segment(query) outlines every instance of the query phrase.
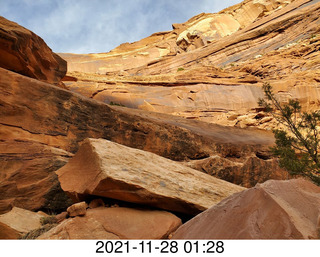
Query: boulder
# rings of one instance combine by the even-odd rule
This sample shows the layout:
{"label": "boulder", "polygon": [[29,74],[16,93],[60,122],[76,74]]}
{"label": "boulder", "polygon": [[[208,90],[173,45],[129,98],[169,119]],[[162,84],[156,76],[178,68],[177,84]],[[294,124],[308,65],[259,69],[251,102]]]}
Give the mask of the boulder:
{"label": "boulder", "polygon": [[111,198],[129,202],[153,206],[167,210],[190,214],[196,214],[210,207],[236,192],[242,191],[244,188],[224,181],[187,167],[179,163],[172,161],[151,153],[131,148],[109,141],[102,139],[86,139],[82,144],[79,150],[71,160],[57,172],[62,189],[66,192],[76,201],[82,200],[91,195]]}
{"label": "boulder", "polygon": [[74,204],[69,207],[68,206],[67,212],[70,217],[83,216],[85,215],[88,207],[89,206],[85,203],[87,202],[81,202]]}
{"label": "boulder", "polygon": [[101,208],[88,209],[86,215],[82,217],[78,217],[67,219],[57,226],[39,237],[38,239],[162,239],[166,238],[181,225],[181,220],[174,215],[166,211],[133,209],[120,207],[118,208],[109,208],[99,207]]}
{"label": "boulder", "polygon": [[192,219],[179,228],[173,236],[173,239],[314,239],[319,238],[318,229],[318,218],[320,214],[320,188],[308,181],[303,179],[292,179],[294,180],[280,181],[271,180],[252,188],[235,194],[225,199],[218,204],[205,211]]}
{"label": "boulder", "polygon": [[41,38],[32,32],[14,22],[8,20],[0,16],[0,67],[43,81],[54,84],[58,84],[67,72],[67,62],[51,50]]}
{"label": "boulder", "polygon": [[15,207],[11,211],[4,214],[0,215],[0,226],[1,230],[0,235],[0,239],[17,239],[23,234],[35,229],[41,227],[40,219],[46,216],[36,213],[30,211]]}

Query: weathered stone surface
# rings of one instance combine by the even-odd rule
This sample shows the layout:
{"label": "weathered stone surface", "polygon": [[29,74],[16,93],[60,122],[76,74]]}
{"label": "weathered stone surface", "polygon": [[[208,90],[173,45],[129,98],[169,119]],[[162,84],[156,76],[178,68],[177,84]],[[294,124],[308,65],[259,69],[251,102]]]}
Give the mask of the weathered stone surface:
{"label": "weathered stone surface", "polygon": [[173,236],[173,239],[312,239],[319,238],[317,227],[318,218],[320,213],[320,188],[308,181],[301,179],[284,181],[275,181],[271,180],[252,188],[233,195],[222,201],[208,210],[200,214],[180,227]]}
{"label": "weathered stone surface", "polygon": [[50,83],[57,84],[59,83],[66,73],[67,69],[67,65],[66,61],[52,51],[41,38],[32,32],[14,22],[8,20],[0,16],[0,67],[43,81]]}
{"label": "weathered stone surface", "polygon": [[[257,115],[258,99],[264,95],[261,88],[263,82],[268,81],[274,86],[276,95],[283,101],[291,97],[298,99],[306,110],[319,108],[320,91],[318,86],[319,68],[319,32],[318,19],[320,10],[318,1],[307,0],[285,1],[247,0],[237,5],[226,9],[217,14],[199,14],[183,24],[175,25],[173,31],[148,38],[125,47],[120,47],[109,53],[81,56],[65,57],[70,63],[69,75],[76,81],[66,83],[69,89],[100,101],[123,105],[129,107],[176,115],[190,119],[195,119],[218,124],[244,128],[253,126],[265,129],[276,128],[276,122],[269,117],[265,119],[251,119],[251,115]],[[145,55],[145,64],[141,61],[135,63],[135,58],[141,59],[136,52],[148,51],[149,43],[154,44],[158,40],[166,42],[167,56],[156,59],[150,55]],[[224,35],[211,26],[216,26],[223,30],[229,27],[229,19],[242,25],[231,35]],[[229,121],[229,117],[236,114],[245,119]],[[217,35],[214,40],[205,41],[208,33]],[[175,44],[180,34],[180,46],[172,47],[173,39]],[[113,69],[111,73],[99,72],[104,70]],[[132,65],[123,64],[123,59],[127,62]],[[93,63],[97,66],[91,71]],[[92,74],[98,72],[103,75]]]}
{"label": "weathered stone surface", "polygon": [[69,207],[68,207],[67,211],[69,216],[72,217],[80,216],[84,216],[86,213],[88,206],[86,202],[81,202],[74,204]]}
{"label": "weathered stone surface", "polygon": [[[37,210],[42,208],[53,211],[60,211],[65,209],[68,205],[67,197],[61,189],[56,175],[54,171],[65,165],[72,154],[60,149],[42,144],[37,142],[27,141],[27,137],[21,140],[11,140],[7,137],[3,136],[4,130],[0,129],[0,136],[3,140],[0,140],[0,214],[8,211],[14,206],[30,210]],[[3,117],[1,115],[0,121]]]}
{"label": "weathered stone surface", "polygon": [[18,239],[20,237],[20,233],[14,229],[7,225],[0,222],[0,239]]}
{"label": "weathered stone surface", "polygon": [[1,239],[18,239],[22,234],[38,228],[41,226],[40,221],[41,218],[44,217],[43,215],[26,210],[20,208],[14,207],[13,208],[10,212],[0,215],[0,227],[4,229],[4,231],[0,233],[1,237]]}
{"label": "weathered stone surface", "polygon": [[[92,54],[59,54],[68,61],[68,71],[77,71],[89,73],[97,73],[101,74],[112,73],[127,74],[127,72],[133,69],[138,69],[140,72],[152,65],[165,60],[177,57],[185,52],[189,53],[193,51],[212,44],[224,38],[230,39],[235,33],[240,32],[256,22],[263,17],[267,16],[285,7],[290,3],[296,1],[290,0],[289,1],[283,0],[278,1],[270,0],[246,0],[239,4],[228,8],[218,13],[203,13],[191,18],[186,22],[179,24],[173,24],[173,31],[168,31],[155,33],[148,37],[133,43],[126,43],[122,44],[108,53]],[[192,54],[188,57],[196,58],[197,54]],[[174,64],[174,70],[185,65],[184,64],[177,67]],[[229,55],[225,53],[224,57]]]}
{"label": "weathered stone surface", "polygon": [[92,200],[89,204],[89,208],[92,209],[100,207],[105,207],[105,204],[103,200],[99,198],[97,199]]}
{"label": "weathered stone surface", "polygon": [[46,233],[40,236],[38,239],[162,239],[166,238],[181,225],[181,220],[172,214],[164,211],[144,210],[124,208],[105,208],[101,208],[89,209],[84,217],[77,217],[68,219]]}
{"label": "weathered stone surface", "polygon": [[225,198],[236,192],[243,191],[242,187],[226,182],[192,169],[178,163],[150,153],[120,145],[103,139],[86,139],[82,144],[79,150],[71,160],[63,167],[56,172],[57,173],[63,190],[70,194],[73,199],[78,200],[82,199],[89,195],[93,195],[111,198],[160,208],[173,211],[190,214],[196,214],[210,207]]}
{"label": "weathered stone surface", "polygon": [[224,158],[229,158],[230,147],[242,157],[266,149],[274,143],[272,133],[254,129],[248,130],[229,128],[192,120],[188,120],[173,116],[107,105],[100,102],[83,97],[79,95],[6,70],[0,69],[0,104],[0,139],[19,141],[28,140],[58,148],[74,153],[78,148],[78,143],[87,138],[103,138],[132,147],[152,152],[170,159],[179,160],[189,159],[194,160],[208,157],[212,155],[220,155]]}
{"label": "weathered stone surface", "polygon": [[68,212],[64,211],[66,212],[62,212],[58,214],[55,216],[57,221],[57,223],[61,223],[63,221],[68,218]]}
{"label": "weathered stone surface", "polygon": [[220,156],[211,156],[207,158],[200,160],[196,160],[187,162],[186,165],[194,169],[202,171],[213,176],[248,188],[254,186],[258,183],[266,181],[273,178],[282,179],[286,179],[290,176],[287,171],[279,168],[278,161],[270,156],[270,152],[266,154],[258,152],[255,155],[243,157],[240,157],[237,152],[232,153],[230,150],[230,158],[227,159]]}

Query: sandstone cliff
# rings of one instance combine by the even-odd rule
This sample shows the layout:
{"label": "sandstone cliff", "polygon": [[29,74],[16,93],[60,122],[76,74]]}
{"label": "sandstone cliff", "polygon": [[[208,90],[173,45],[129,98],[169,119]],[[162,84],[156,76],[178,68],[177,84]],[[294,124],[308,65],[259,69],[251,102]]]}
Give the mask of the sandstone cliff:
{"label": "sandstone cliff", "polygon": [[[274,144],[273,134],[269,130],[279,125],[257,105],[257,99],[262,96],[261,86],[264,81],[271,82],[282,102],[291,97],[301,100],[304,110],[319,109],[319,26],[320,2],[316,0],[246,0],[241,3],[215,14],[200,14],[181,24],[174,24],[171,31],[156,33],[137,42],[123,44],[108,53],[82,55],[70,54],[56,54],[35,34],[13,22],[0,18],[0,214],[5,213],[0,224],[2,238],[15,238],[35,227],[25,230],[16,229],[14,217],[18,207],[32,211],[63,212],[55,217],[56,222],[42,238],[80,239],[89,238],[168,238],[182,223],[171,211],[185,219],[209,208],[176,232],[176,238],[213,238],[220,236],[227,238],[315,238],[318,207],[310,202],[319,202],[319,188],[306,181],[297,180],[282,182],[271,181],[257,185],[271,179],[288,179],[287,172],[279,168],[277,160],[271,156],[268,148]],[[206,217],[219,217],[228,208],[230,215],[224,215],[215,228],[217,235],[203,229],[199,235],[195,227],[208,228]],[[260,231],[245,227],[240,234],[231,229],[228,235],[218,226],[230,225],[233,229],[239,224],[253,224],[253,220],[260,226]],[[21,211],[27,216],[34,216],[39,227],[39,214]],[[259,225],[265,221],[276,222],[268,228]],[[31,232],[36,234],[49,228],[43,226]],[[254,217],[248,220],[245,214],[252,212]],[[88,202],[75,205],[71,203],[83,200]],[[278,227],[276,214],[282,216]],[[79,213],[70,211],[81,206]],[[66,63],[63,59],[68,61],[68,71],[66,75]],[[289,193],[280,190],[283,185]],[[297,200],[307,204],[297,205]],[[134,214],[136,221],[129,219]],[[255,187],[246,190],[242,187]]]}
{"label": "sandstone cliff", "polygon": [[194,119],[231,126],[247,127],[253,126],[265,129],[269,129],[277,126],[272,118],[261,115],[257,118],[257,100],[264,95],[261,90],[263,82],[268,81],[273,85],[278,95],[283,101],[290,97],[298,98],[306,110],[318,108],[319,91],[317,86],[319,82],[319,29],[318,22],[320,2],[310,0],[281,1],[265,0],[250,0],[226,9],[216,14],[201,14],[182,24],[174,24],[172,31],[157,33],[135,43],[122,45],[108,53],[85,55],[61,54],[69,63],[68,75],[74,80],[65,83],[71,90],[106,103],[120,104],[129,107],[176,115],[190,119]]}
{"label": "sandstone cliff", "polygon": [[60,56],[52,52],[43,39],[36,35],[32,32],[21,26],[0,16],[0,61],[0,67],[34,78],[50,83],[59,84],[60,80],[66,74],[67,64]]}

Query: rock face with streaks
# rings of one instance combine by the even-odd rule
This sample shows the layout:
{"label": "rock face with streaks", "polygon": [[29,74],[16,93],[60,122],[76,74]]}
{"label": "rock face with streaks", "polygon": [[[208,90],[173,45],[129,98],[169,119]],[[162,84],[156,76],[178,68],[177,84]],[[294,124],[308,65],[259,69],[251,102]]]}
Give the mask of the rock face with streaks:
{"label": "rock face with streaks", "polygon": [[275,181],[271,180],[252,188],[233,195],[187,222],[177,230],[173,237],[175,239],[319,239],[318,220],[320,213],[320,188],[305,180],[301,179],[285,181]]}
{"label": "rock face with streaks", "polygon": [[[164,157],[178,161],[202,159],[218,154],[224,159],[233,159],[235,155],[240,163],[250,156],[255,156],[259,153],[273,144],[273,137],[271,133],[255,130],[243,130],[236,128],[229,128],[192,120],[187,120],[173,116],[136,110],[115,106],[109,106],[100,102],[86,98],[65,90],[50,85],[0,68],[0,130],[0,160],[1,180],[0,209],[2,213],[8,211],[14,206],[32,210],[47,209],[54,211],[61,211],[66,208],[67,199],[62,193],[57,178],[53,172],[63,166],[73,154],[78,150],[80,142],[87,138],[103,138],[132,147],[155,153]],[[240,178],[235,180],[221,171],[221,178],[247,186],[264,181],[266,175],[249,175],[250,184]],[[286,177],[284,171],[280,177],[276,173],[270,174],[270,178]],[[268,165],[267,160],[262,162]],[[210,174],[212,170],[206,170]]]}
{"label": "rock face with streaks", "polygon": [[144,205],[156,207],[167,210],[194,215],[206,209],[219,202],[223,199],[235,193],[243,190],[244,188],[218,179],[175,162],[153,154],[136,149],[130,148],[102,139],[87,139],[82,144],[79,150],[69,162],[57,172],[62,189],[66,192],[76,201],[78,201],[92,195],[111,198]]}
{"label": "rock face with streaks", "polygon": [[23,75],[53,84],[59,84],[60,80],[65,76],[67,69],[67,63],[58,55],[52,52],[52,51],[41,38],[29,30],[19,25],[0,16],[0,67],[19,73]]}
{"label": "rock face with streaks", "polygon": [[109,208],[99,207],[101,208],[89,209],[85,216],[72,218],[67,219],[54,228],[40,236],[38,239],[147,239],[165,239],[181,225],[181,220],[177,217],[169,212],[153,210],[143,210],[119,207],[120,208]]}
{"label": "rock face with streaks", "polygon": [[54,171],[65,165],[72,154],[61,149],[29,140],[27,136],[22,140],[9,140],[9,137],[4,135],[5,131],[4,127],[0,124],[0,135],[3,135],[0,144],[0,214],[9,211],[14,206],[30,210],[38,210],[42,208],[53,211],[63,211],[71,202],[61,189],[56,175]]}

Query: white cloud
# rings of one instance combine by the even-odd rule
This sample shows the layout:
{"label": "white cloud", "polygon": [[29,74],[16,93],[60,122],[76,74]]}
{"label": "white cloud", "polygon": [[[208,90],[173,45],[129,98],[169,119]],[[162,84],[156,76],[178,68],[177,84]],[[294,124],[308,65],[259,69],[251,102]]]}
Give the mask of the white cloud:
{"label": "white cloud", "polygon": [[31,30],[43,38],[52,49],[56,52],[71,52],[75,53],[106,52],[123,43],[136,41],[148,36],[155,32],[171,29],[171,24],[184,22],[196,15],[202,12],[218,12],[224,8],[240,2],[240,0],[228,0],[224,1],[218,0],[156,0],[81,0],[16,0],[4,1],[0,0],[0,9],[3,16],[17,22]]}

